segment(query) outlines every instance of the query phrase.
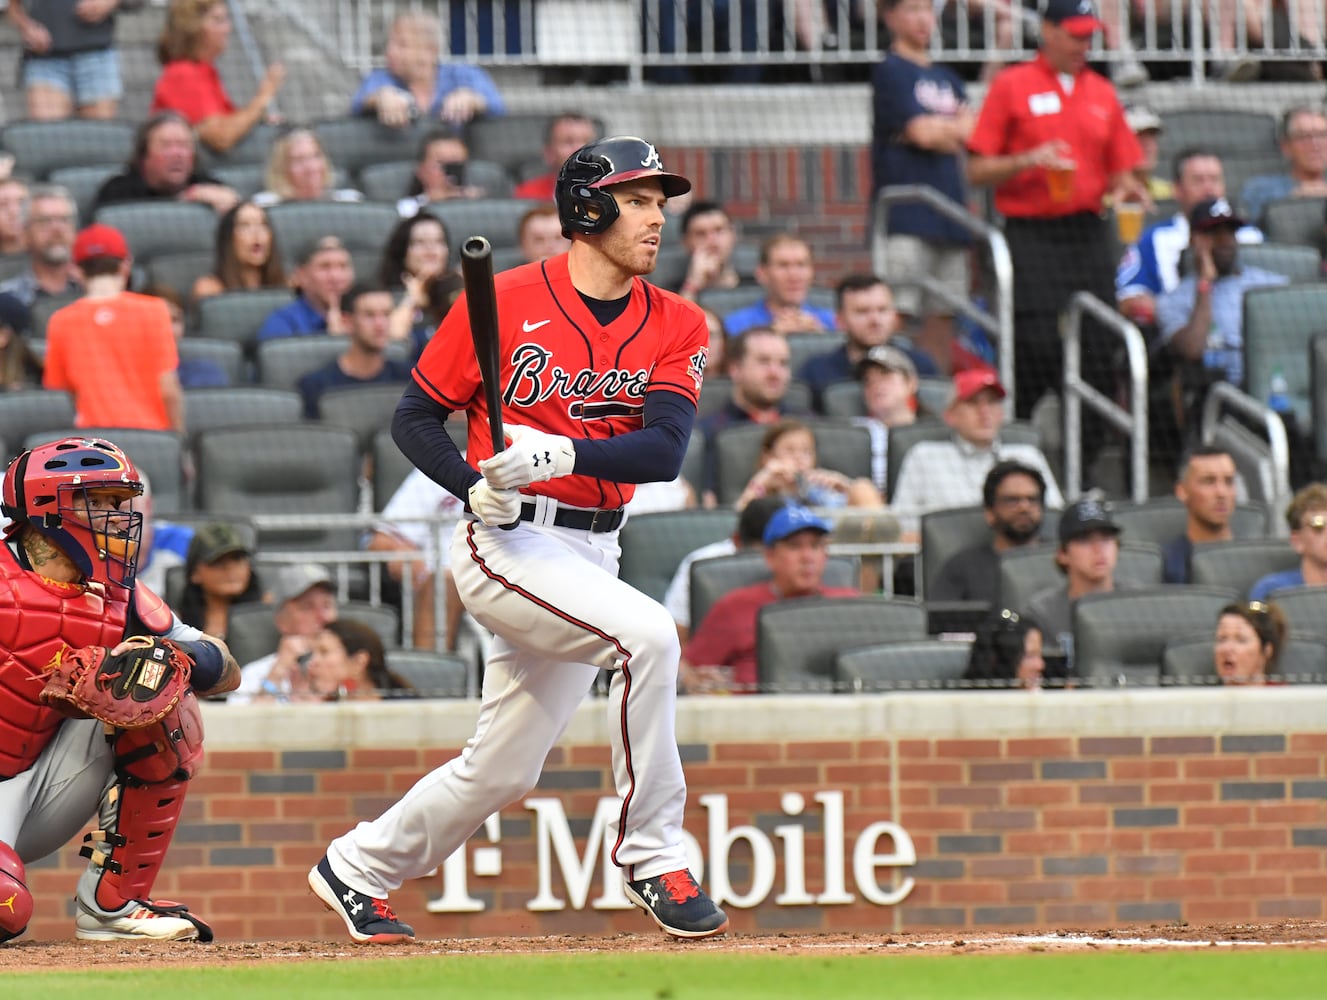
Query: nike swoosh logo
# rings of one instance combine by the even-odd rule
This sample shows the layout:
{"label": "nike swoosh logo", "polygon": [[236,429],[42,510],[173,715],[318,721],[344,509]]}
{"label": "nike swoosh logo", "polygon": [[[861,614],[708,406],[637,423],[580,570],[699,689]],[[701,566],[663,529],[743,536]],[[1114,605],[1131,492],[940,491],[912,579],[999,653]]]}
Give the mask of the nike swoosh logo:
{"label": "nike swoosh logo", "polygon": [[551,322],[548,318],[541,321],[533,323],[527,321],[523,321],[522,328],[525,333],[530,333],[535,331]]}

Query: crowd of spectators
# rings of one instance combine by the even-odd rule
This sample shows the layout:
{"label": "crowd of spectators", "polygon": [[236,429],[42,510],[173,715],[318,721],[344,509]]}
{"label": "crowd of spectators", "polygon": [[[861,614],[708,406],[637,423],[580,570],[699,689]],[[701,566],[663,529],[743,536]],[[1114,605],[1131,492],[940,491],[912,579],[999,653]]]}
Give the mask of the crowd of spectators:
{"label": "crowd of spectators", "polygon": [[[1183,428],[1210,379],[1244,383],[1240,303],[1247,290],[1286,283],[1285,277],[1240,262],[1238,248],[1262,239],[1256,224],[1269,200],[1327,194],[1327,118],[1314,108],[1292,109],[1281,123],[1286,175],[1252,178],[1232,202],[1215,152],[1187,149],[1168,166],[1156,160],[1162,119],[1145,107],[1124,108],[1110,82],[1086,66],[1089,38],[1106,24],[1082,0],[1049,0],[1035,58],[995,72],[980,112],[970,107],[962,80],[930,57],[936,10],[916,0],[890,0],[883,11],[893,45],[873,77],[873,184],[923,184],[964,206],[977,186],[992,187],[1014,263],[1015,383],[1009,387],[960,334],[956,306],[974,292],[968,231],[925,203],[890,207],[885,274],[851,273],[829,288],[817,282],[816,251],[791,230],[748,241],[723,203],[698,195],[669,225],[686,263],[659,281],[707,310],[712,346],[691,476],[656,492],[661,505],[733,506],[740,516],[734,536],[683,561],[668,598],[685,645],[684,687],[690,691],[755,689],[755,613],[772,599],[861,593],[822,585],[827,550],[844,510],[881,512],[904,544],[920,546],[925,515],[954,507],[982,508],[990,537],[951,558],[926,599],[983,603],[995,615],[978,630],[968,677],[1035,687],[1073,663],[1073,604],[1084,595],[1143,585],[1115,573],[1122,529],[1099,499],[1065,505],[1050,460],[1037,445],[1003,438],[1011,416],[1026,421],[1043,395],[1062,392],[1061,318],[1070,295],[1087,289],[1145,327],[1154,358],[1170,358],[1194,392],[1174,416]],[[384,67],[366,75],[350,111],[417,136],[416,157],[373,265],[336,227],[283,247],[271,219],[291,203],[366,205],[364,178],[334,162],[314,129],[293,125],[270,141],[260,189],[243,196],[214,164],[277,116],[284,67],[273,63],[246,105],[233,105],[216,67],[232,28],[220,0],[171,0],[159,49],[163,70],[128,162],[96,190],[84,222],[108,206],[170,201],[200,204],[215,214],[214,253],[184,289],[146,287],[130,240],[103,221],[79,227],[78,204],[66,189],[13,176],[0,179],[0,253],[26,257],[26,267],[0,286],[0,385],[65,389],[74,398],[77,425],[186,432],[184,391],[225,381],[214,365],[180,358],[204,301],[237,293],[289,289],[292,294],[253,329],[253,343],[321,335],[341,337],[339,354],[295,379],[306,419],[317,420],[325,393],[357,385],[400,384],[461,289],[443,205],[494,198],[468,147],[466,125],[505,113],[500,91],[483,70],[442,59],[436,23],[414,11],[397,17],[388,34]],[[247,670],[239,697],[342,698],[389,680],[380,649],[334,624],[338,606],[326,566],[286,566],[260,579],[252,546],[230,525],[202,528],[184,558],[180,606],[215,634],[224,635],[234,603],[270,602],[281,644]],[[535,172],[507,177],[506,191],[530,202],[504,240],[525,261],[545,260],[567,248],[552,197],[556,167],[600,128],[592,116],[569,110],[549,117]],[[1165,583],[1185,584],[1194,547],[1230,540],[1237,479],[1229,453],[1185,448],[1174,491],[1187,510],[1187,530],[1163,549]],[[455,648],[460,613],[440,562],[401,558],[387,573],[397,587],[410,575],[415,646]],[[703,622],[690,620],[686,575],[692,561],[737,553],[760,545],[772,579],[728,595]],[[1039,544],[1046,511],[1060,512],[1051,558],[1065,577],[1018,608],[1002,608],[997,583],[1003,553]],[[423,551],[423,539],[391,520],[456,515],[456,502],[412,475],[392,499],[375,497],[387,520],[364,539],[372,550]],[[1327,582],[1327,557],[1315,560],[1327,501],[1306,508],[1297,496],[1289,536],[1304,568],[1255,586],[1254,602],[1279,587]],[[67,65],[78,97],[62,113],[98,117],[114,99],[107,64],[92,47]],[[725,433],[751,425],[764,430],[740,490],[720,496],[720,445]],[[865,427],[870,471],[821,463],[817,427]],[[1108,212],[1173,196],[1177,210],[1118,252]],[[1103,331],[1086,324],[1083,377],[1104,395],[1117,396],[1120,372]],[[33,117],[60,118],[40,71],[26,80]],[[1082,443],[1089,463],[1101,446],[1103,426],[1088,419]],[[930,434],[891,454],[894,433],[921,423]],[[42,300],[63,304],[30,339]],[[1093,131],[1069,127],[1082,115],[1101,120]],[[434,615],[440,579],[446,621]]]}

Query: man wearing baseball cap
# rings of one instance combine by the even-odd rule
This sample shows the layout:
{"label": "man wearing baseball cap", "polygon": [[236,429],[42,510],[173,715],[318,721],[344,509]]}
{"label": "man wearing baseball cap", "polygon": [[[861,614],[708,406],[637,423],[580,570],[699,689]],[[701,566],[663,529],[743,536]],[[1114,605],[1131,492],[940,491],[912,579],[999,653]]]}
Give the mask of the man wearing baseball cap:
{"label": "man wearing baseball cap", "polygon": [[325,626],[339,617],[339,606],[331,575],[326,567],[317,563],[296,563],[283,566],[274,574],[270,593],[274,610],[273,620],[280,637],[275,651],[242,666],[242,685],[227,698],[227,703],[246,703],[258,697],[284,701],[301,694],[307,687],[305,667],[315,637]]}
{"label": "man wearing baseball cap", "polygon": [[828,541],[832,524],[804,506],[791,503],[777,510],[768,520],[762,535],[765,559],[771,574],[770,579],[731,591],[716,602],[701,622],[693,622],[694,630],[684,649],[680,667],[680,682],[687,693],[756,693],[759,681],[756,657],[756,624],[760,608],[783,599],[812,596],[845,597],[858,596],[857,589],[823,586],[823,578],[828,559]]}
{"label": "man wearing baseball cap", "polygon": [[[1142,163],[1142,151],[1110,82],[1087,67],[1093,34],[1104,27],[1091,0],[1048,0],[1042,19],[1040,51],[1032,60],[1004,69],[993,78],[968,144],[967,178],[970,184],[994,187],[995,208],[1005,217],[1005,234],[1013,264],[1015,352],[1015,414],[1025,420],[1045,392],[1063,392],[1063,352],[1060,319],[1073,295],[1086,290],[1104,302],[1112,302],[1116,265],[1114,239],[1104,215],[1105,204],[1141,203],[1147,209],[1152,201],[1133,171]],[[1090,318],[1083,328],[1083,376],[1090,385],[1109,396],[1115,391],[1114,337]],[[1089,469],[1103,442],[1105,424],[1091,412],[1084,414],[1083,467]]]}
{"label": "man wearing baseball cap", "polygon": [[1035,445],[1000,442],[999,433],[1005,422],[1003,403],[1006,392],[994,370],[983,368],[960,371],[953,378],[953,395],[943,417],[952,432],[947,440],[916,442],[903,457],[893,495],[888,498],[898,517],[905,538],[918,538],[921,515],[932,510],[982,504],[985,477],[998,460],[1016,460],[1038,471],[1045,481],[1045,505],[1058,509],[1064,501],[1044,455]]}
{"label": "man wearing baseball cap", "polygon": [[122,234],[112,226],[96,223],[82,230],[73,242],[72,259],[85,285],[85,296],[52,314],[47,326],[47,350],[43,383],[46,388],[64,390],[74,395],[77,427],[123,427],[184,432],[183,396],[177,373],[178,358],[169,310],[163,300],[127,291],[132,263],[131,252]]}
{"label": "man wearing baseball cap", "polygon": [[[1173,290],[1162,295],[1156,304],[1160,341],[1178,360],[1196,368],[1198,375],[1221,378],[1243,388],[1242,299],[1250,289],[1288,284],[1289,278],[1263,269],[1240,266],[1236,233],[1246,224],[1224,197],[1200,201],[1189,214],[1191,270]],[[1268,386],[1248,386],[1253,395],[1265,396]],[[1190,381],[1202,384],[1205,379],[1197,378]]]}
{"label": "man wearing baseball cap", "polygon": [[1072,662],[1073,648],[1073,606],[1085,594],[1139,588],[1140,584],[1129,580],[1116,578],[1115,572],[1118,559],[1121,529],[1101,500],[1083,499],[1065,508],[1058,526],[1058,546],[1055,556],[1056,564],[1065,578],[1064,582],[1039,591],[1029,599],[1026,608],[1020,609],[1040,624],[1048,647],[1058,642],[1060,649]]}
{"label": "man wearing baseball cap", "polygon": [[872,458],[872,480],[883,496],[886,486],[889,429],[916,423],[919,406],[917,398],[919,380],[916,367],[908,354],[892,344],[882,344],[871,348],[857,367],[866,415],[853,421],[867,428],[871,436]]}

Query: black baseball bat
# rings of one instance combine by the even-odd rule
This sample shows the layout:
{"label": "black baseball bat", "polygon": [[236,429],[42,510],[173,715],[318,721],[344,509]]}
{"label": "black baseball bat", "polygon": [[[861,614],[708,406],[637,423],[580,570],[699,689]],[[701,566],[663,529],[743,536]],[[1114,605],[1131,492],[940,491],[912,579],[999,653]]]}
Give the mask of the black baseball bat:
{"label": "black baseball bat", "polygon": [[[501,398],[498,320],[491,244],[483,236],[472,236],[464,241],[461,248],[461,266],[471,335],[482,379],[493,450],[495,455],[505,450],[505,440],[501,411]],[[502,526],[508,530],[515,526],[515,522]]]}

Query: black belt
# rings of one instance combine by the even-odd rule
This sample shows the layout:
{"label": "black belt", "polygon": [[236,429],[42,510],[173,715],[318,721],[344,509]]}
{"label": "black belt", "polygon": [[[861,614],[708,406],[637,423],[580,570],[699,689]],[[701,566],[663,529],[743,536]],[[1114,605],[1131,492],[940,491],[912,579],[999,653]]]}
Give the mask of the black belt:
{"label": "black belt", "polygon": [[[595,533],[604,533],[618,530],[625,519],[625,508],[620,507],[615,509],[583,510],[559,508],[554,515],[553,522],[556,526]],[[537,505],[527,503],[522,505],[520,520],[533,523],[536,519]]]}

